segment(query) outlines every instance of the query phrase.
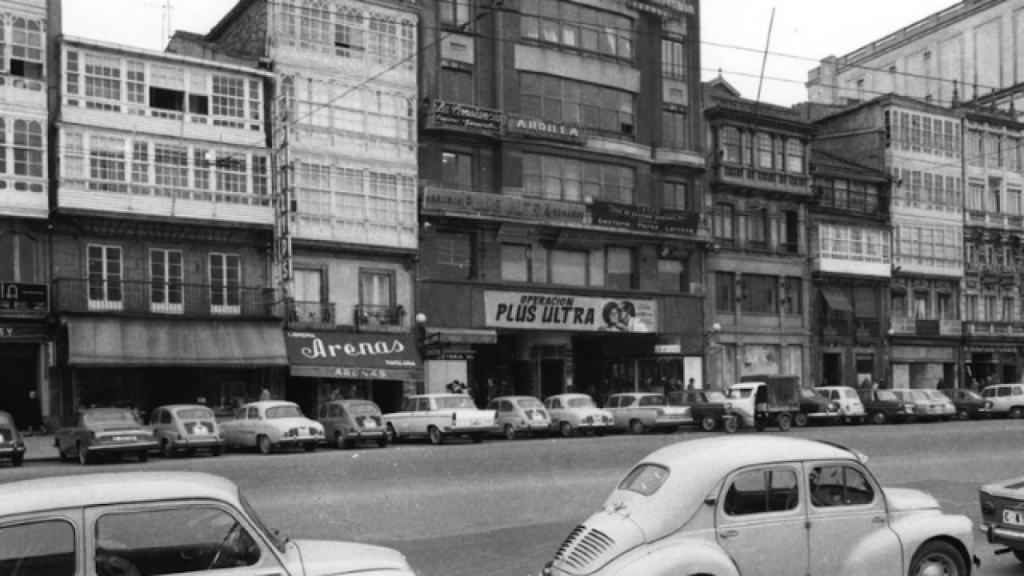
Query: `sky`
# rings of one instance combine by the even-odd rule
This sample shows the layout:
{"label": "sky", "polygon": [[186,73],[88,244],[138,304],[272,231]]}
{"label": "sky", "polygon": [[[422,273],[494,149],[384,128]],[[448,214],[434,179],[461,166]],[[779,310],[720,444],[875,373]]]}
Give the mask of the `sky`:
{"label": "sky", "polygon": [[[702,79],[716,78],[719,73],[745,97],[764,101],[787,106],[806,100],[806,82],[809,71],[828,55],[841,56],[958,2],[951,0],[861,0],[854,2],[831,0],[702,0]],[[166,44],[168,29],[205,33],[235,4],[237,0],[64,0],[64,29],[66,34],[162,51]],[[769,26],[774,9],[774,19],[769,43]],[[765,81],[759,83],[763,62]],[[764,53],[767,43],[769,53],[766,61]]]}

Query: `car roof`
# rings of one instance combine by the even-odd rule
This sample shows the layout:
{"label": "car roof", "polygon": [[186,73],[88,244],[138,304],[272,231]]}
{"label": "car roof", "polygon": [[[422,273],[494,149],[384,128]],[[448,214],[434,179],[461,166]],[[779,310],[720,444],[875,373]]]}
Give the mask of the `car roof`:
{"label": "car roof", "polygon": [[856,390],[855,388],[848,386],[817,386],[813,389],[822,390]]}
{"label": "car roof", "polygon": [[213,411],[210,407],[200,404],[170,404],[166,405],[162,405],[153,410],[164,410],[175,411],[181,409],[193,409],[200,408]]}
{"label": "car roof", "polygon": [[833,459],[858,460],[854,452],[828,443],[791,437],[773,436],[743,435],[739,436],[719,436],[680,442],[657,450],[645,458],[644,462],[661,462],[672,465],[693,463],[695,469],[702,469],[718,477],[740,467],[776,462]]}
{"label": "car roof", "polygon": [[731,389],[733,388],[740,389],[748,389],[757,387],[766,384],[763,382],[754,382],[744,382],[736,383],[728,387]]}
{"label": "car roof", "polygon": [[366,399],[334,399],[329,401],[325,404],[334,404],[347,406],[348,405],[364,403],[365,404],[370,404],[377,405],[374,401]]}
{"label": "car roof", "polygon": [[516,400],[527,399],[540,400],[534,396],[526,395],[507,395],[505,396],[499,396],[492,399],[492,401],[497,400]]}
{"label": "car roof", "polygon": [[466,394],[456,393],[427,393],[425,394],[421,394],[408,396],[407,398],[443,398],[450,397],[465,398],[469,398],[470,396]]}
{"label": "car roof", "polygon": [[212,499],[238,503],[238,490],[235,484],[226,478],[199,472],[162,472],[126,472],[82,475],[77,474],[13,482],[0,484],[0,518],[20,514],[87,506],[99,506],[132,502],[162,501],[176,499]]}
{"label": "car roof", "polygon": [[281,400],[269,400],[265,401],[258,401],[245,404],[238,408],[244,408],[255,407],[264,409],[279,406],[297,406],[297,404],[293,402]]}
{"label": "car roof", "polygon": [[622,393],[617,393],[610,396],[610,397],[621,396],[631,396],[635,397],[646,396],[664,396],[664,394],[657,393],[653,392],[626,392]]}
{"label": "car roof", "polygon": [[583,397],[593,399],[589,395],[580,393],[565,393],[561,394],[557,394],[549,396],[544,400],[555,398],[579,398]]}

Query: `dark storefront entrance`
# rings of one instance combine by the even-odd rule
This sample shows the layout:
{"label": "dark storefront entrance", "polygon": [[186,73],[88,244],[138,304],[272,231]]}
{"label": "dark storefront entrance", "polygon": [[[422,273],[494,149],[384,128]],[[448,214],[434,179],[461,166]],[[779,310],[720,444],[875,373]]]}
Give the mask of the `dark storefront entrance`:
{"label": "dark storefront entrance", "polygon": [[39,345],[33,344],[1,344],[0,349],[0,369],[3,373],[0,379],[0,410],[11,412],[18,424],[26,422],[26,415],[22,412],[30,391],[37,390],[38,376],[38,357]]}

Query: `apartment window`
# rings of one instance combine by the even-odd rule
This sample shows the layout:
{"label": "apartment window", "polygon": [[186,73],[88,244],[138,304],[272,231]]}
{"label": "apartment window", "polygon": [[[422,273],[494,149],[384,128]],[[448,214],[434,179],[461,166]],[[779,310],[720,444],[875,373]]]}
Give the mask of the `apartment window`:
{"label": "apartment window", "polygon": [[[44,67],[43,52],[43,33],[42,24],[38,21],[16,17],[11,20],[11,55],[9,71],[12,75],[37,80],[42,80]],[[4,58],[5,54],[0,53],[0,58]]]}
{"label": "apartment window", "polygon": [[687,68],[685,44],[683,41],[672,39],[662,39],[662,73],[664,77],[685,81],[687,78]]}
{"label": "apartment window", "polygon": [[13,146],[14,158],[14,174],[36,177],[43,177],[43,143],[42,126],[40,122],[23,120],[14,120]]}
{"label": "apartment window", "polygon": [[953,303],[952,295],[948,293],[940,293],[938,296],[939,318],[943,320],[952,320],[956,318],[956,315]]}
{"label": "apartment window", "polygon": [[394,174],[375,172],[368,172],[367,201],[367,215],[369,219],[378,222],[402,222],[399,198],[399,180],[404,178]]}
{"label": "apartment window", "polygon": [[156,143],[154,147],[155,173],[155,185],[174,188],[188,188],[188,178],[187,151],[185,147]]}
{"label": "apartment window", "polygon": [[148,143],[144,141],[135,141],[132,146],[133,150],[132,155],[132,183],[149,183],[149,158]]}
{"label": "apartment window", "polygon": [[[65,70],[65,80],[67,93],[75,95],[79,94],[80,81],[79,56],[78,52],[72,51],[67,51],[66,55]],[[2,50],[3,26],[0,26],[0,50]],[[4,56],[0,53],[0,70],[3,70],[4,60]]]}
{"label": "apartment window", "polygon": [[268,196],[268,158],[264,156],[253,156],[252,161],[253,194],[260,196]]}
{"label": "apartment window", "polygon": [[125,183],[126,157],[126,141],[122,138],[104,137],[96,135],[90,135],[90,162],[90,189],[95,190],[122,192],[126,191]]}
{"label": "apartment window", "polygon": [[683,183],[671,182],[665,182],[662,184],[663,194],[662,205],[664,208],[678,210],[696,210],[699,208],[689,199],[688,185]]}
{"label": "apartment window", "polygon": [[150,249],[150,264],[151,302],[157,310],[168,311],[174,311],[183,304],[183,263],[182,252],[177,250]]}
{"label": "apartment window", "polygon": [[783,291],[781,301],[783,313],[789,315],[802,315],[802,292],[803,282],[801,278],[797,277],[787,277],[783,279]]}
{"label": "apartment window", "polygon": [[395,61],[399,54],[399,41],[396,21],[378,16],[368,19],[368,41],[367,52],[373,62],[380,64]]}
{"label": "apartment window", "polygon": [[210,296],[211,305],[213,313],[238,313],[240,305],[240,256],[236,254],[225,254],[211,253],[209,258]]}
{"label": "apartment window", "polygon": [[907,317],[907,299],[906,294],[892,293],[890,302],[891,313],[892,317],[903,318]]}
{"label": "apartment window", "polygon": [[300,37],[302,41],[317,45],[330,44],[332,37],[331,31],[330,11],[315,0],[304,0],[300,13]]}
{"label": "apartment window", "polygon": [[122,255],[121,248],[117,246],[87,245],[87,271],[89,286],[89,300],[95,302],[119,302],[123,301],[122,286]]}
{"label": "apartment window", "polygon": [[558,45],[565,48],[590,52],[625,60],[632,60],[634,43],[633,21],[628,18],[574,3],[551,0],[521,0],[520,5],[520,33],[522,38]]}
{"label": "apartment window", "polygon": [[1002,300],[1001,321],[1006,322],[1011,322],[1014,318],[1014,303],[1013,298],[1009,297],[1003,297]]}
{"label": "apartment window", "polygon": [[501,244],[501,274],[502,280],[514,282],[531,282],[531,246],[523,244]]}
{"label": "apartment window", "polygon": [[689,293],[689,283],[687,275],[687,262],[685,261],[670,259],[658,259],[658,290],[662,292],[673,293]]}
{"label": "apartment window", "polygon": [[329,165],[315,164],[304,162],[299,164],[297,184],[297,197],[300,210],[303,214],[322,216],[331,215],[331,169]]}
{"label": "apartment window", "polygon": [[471,104],[475,103],[472,71],[462,68],[442,66],[440,77],[440,98],[446,101]]}
{"label": "apartment window", "polygon": [[575,286],[588,286],[588,253],[581,251],[558,250],[550,250],[549,259],[551,283]]}
{"label": "apartment window", "polygon": [[922,143],[925,148],[931,148],[933,140],[932,133],[932,119],[928,117],[923,117],[922,122]]}
{"label": "apartment window", "polygon": [[782,224],[783,228],[782,235],[784,240],[782,247],[783,251],[794,254],[800,252],[800,232],[799,211],[787,210],[782,213],[783,217]]}
{"label": "apartment window", "polygon": [[470,0],[438,0],[439,20],[443,25],[454,26],[461,26],[470,22]]}
{"label": "apartment window", "polygon": [[444,278],[468,280],[471,276],[471,238],[469,234],[453,233],[438,233],[435,237],[437,255],[436,268],[439,277]]}
{"label": "apartment window", "polygon": [[212,115],[236,118],[244,118],[245,102],[246,93],[244,79],[214,74],[213,78],[212,91]]}
{"label": "apartment window", "polygon": [[1021,202],[1022,195],[1021,190],[1011,188],[1007,190],[1007,211],[1009,214],[1018,215],[1022,214],[1022,200]]}
{"label": "apartment window", "polygon": [[634,94],[624,91],[550,76],[527,73],[520,73],[521,106],[523,114],[553,122],[582,124],[589,129],[606,134],[632,138],[634,134],[635,109]]}
{"label": "apartment window", "polygon": [[715,204],[714,213],[714,223],[713,230],[715,239],[720,241],[731,246],[735,241],[735,232],[734,228],[735,218],[735,209],[731,204]]}
{"label": "apartment window", "polygon": [[243,194],[248,192],[247,185],[247,161],[245,155],[241,154],[229,155],[222,158],[218,158],[216,165],[216,189],[221,192],[235,193],[239,193]]}
{"label": "apartment window", "polygon": [[121,79],[121,63],[119,58],[103,56],[95,54],[85,53],[84,57],[85,95],[92,98],[120,101]]}
{"label": "apartment window", "polygon": [[[64,176],[81,178],[85,176],[84,135],[80,133],[70,132],[66,132],[63,136],[64,143],[62,168]],[[2,149],[5,133],[3,120],[0,118],[0,173],[6,173],[5,156]]]}
{"label": "apartment window", "polygon": [[636,288],[636,271],[635,252],[632,248],[614,247],[608,247],[606,257],[606,286],[613,289],[625,290]]}
{"label": "apartment window", "polygon": [[737,164],[741,163],[740,136],[738,129],[731,127],[723,127],[721,132],[723,156],[723,160],[728,163],[733,163]]}
{"label": "apartment window", "polygon": [[340,5],[337,8],[334,38],[335,52],[338,56],[349,57],[361,57],[365,50],[365,26],[364,19],[361,9]]}
{"label": "apartment window", "polygon": [[913,317],[917,319],[929,319],[931,314],[930,305],[930,296],[928,292],[924,291],[915,291],[913,297]]}
{"label": "apartment window", "polygon": [[388,270],[376,270],[360,269],[360,304],[378,310],[389,309],[393,307],[396,299],[395,292],[395,272]]}
{"label": "apartment window", "polygon": [[977,210],[984,210],[984,203],[985,185],[981,182],[970,181],[968,185],[967,208]]}
{"label": "apartment window", "polygon": [[757,167],[764,169],[771,169],[773,165],[773,141],[771,136],[767,134],[761,133],[756,135],[757,149]]}
{"label": "apartment window", "polygon": [[681,107],[666,107],[662,112],[662,122],[661,126],[662,134],[662,140],[661,145],[666,147],[680,149],[687,149],[690,145],[686,113]]}
{"label": "apartment window", "polygon": [[471,189],[473,184],[472,179],[473,170],[472,161],[473,158],[471,154],[460,153],[451,151],[443,151],[441,155],[442,157],[442,183],[444,186],[464,189]]}
{"label": "apartment window", "polygon": [[635,170],[629,167],[582,161],[548,155],[524,154],[523,163],[523,182],[525,195],[576,202],[586,197],[615,203],[632,204],[635,197]]}
{"label": "apartment window", "polygon": [[785,144],[786,154],[786,171],[790,173],[799,174],[804,174],[804,146],[801,141],[794,139],[788,139]]}
{"label": "apartment window", "polygon": [[769,237],[768,213],[767,209],[757,209],[752,211],[748,214],[747,221],[748,243],[752,248],[764,249],[768,247]]}
{"label": "apartment window", "polygon": [[990,296],[992,295],[983,297],[984,313],[984,320],[993,321],[999,321],[998,310],[998,300],[996,296]]}
{"label": "apartment window", "polygon": [[745,274],[741,282],[743,292],[741,296],[742,303],[741,308],[743,312],[755,314],[773,314],[778,313],[778,291],[779,277],[751,274]]}
{"label": "apartment window", "polygon": [[991,182],[988,188],[989,196],[986,209],[991,212],[998,213],[1002,213],[1001,203],[1000,185]]}
{"label": "apartment window", "polygon": [[128,102],[144,105],[146,92],[145,85],[145,64],[141,62],[129,60],[126,63],[126,94]]}
{"label": "apartment window", "polygon": [[735,274],[726,272],[715,272],[715,292],[716,296],[715,303],[717,312],[728,313],[733,313],[734,309],[736,296],[735,289]]}
{"label": "apartment window", "polygon": [[210,190],[210,164],[208,159],[211,153],[209,150],[200,148],[193,148],[193,174],[194,182],[193,186],[198,190]]}
{"label": "apartment window", "polygon": [[747,132],[743,132],[741,136],[742,162],[744,166],[753,166],[754,160],[753,137],[751,133]]}
{"label": "apartment window", "polygon": [[977,319],[978,303],[978,295],[966,295],[965,298],[964,320],[969,321],[973,321]]}

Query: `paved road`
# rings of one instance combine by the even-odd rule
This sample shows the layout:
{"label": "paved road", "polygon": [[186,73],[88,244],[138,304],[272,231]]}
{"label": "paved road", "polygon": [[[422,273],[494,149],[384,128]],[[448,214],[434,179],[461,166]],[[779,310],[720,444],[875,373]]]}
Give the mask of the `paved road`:
{"label": "paved road", "polygon": [[[525,576],[536,573],[574,526],[599,507],[608,493],[636,460],[660,446],[706,435],[698,431],[673,434],[592,438],[505,441],[496,439],[477,445],[459,442],[437,447],[422,443],[344,451],[326,449],[310,454],[297,452],[262,456],[253,453],[169,460],[154,458],[148,463],[103,464],[84,468],[74,464],[59,464],[55,458],[28,461],[23,469],[0,469],[0,482],[30,477],[137,469],[156,470],[180,469],[205,471],[229,477],[240,484],[269,523],[290,536],[355,540],[402,549],[420,576]],[[1024,433],[1024,421],[1001,420],[984,422],[811,428],[791,431],[791,435],[840,442],[869,455],[869,466],[884,485],[924,489],[938,498],[945,510],[980,520],[977,499],[979,485],[995,480],[1024,474],[1024,459],[1020,448]],[[1021,574],[1021,565],[1010,555],[997,556],[979,533],[976,544],[984,575]]]}

